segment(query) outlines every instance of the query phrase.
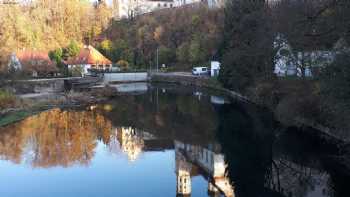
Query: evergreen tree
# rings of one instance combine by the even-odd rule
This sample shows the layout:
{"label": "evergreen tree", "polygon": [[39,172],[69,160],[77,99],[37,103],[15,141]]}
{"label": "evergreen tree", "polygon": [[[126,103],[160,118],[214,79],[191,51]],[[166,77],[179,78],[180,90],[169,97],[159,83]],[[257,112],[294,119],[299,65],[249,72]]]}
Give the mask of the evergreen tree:
{"label": "evergreen tree", "polygon": [[223,66],[219,77],[221,81],[226,87],[237,90],[241,90],[261,79],[267,78],[271,77],[273,69],[273,37],[270,18],[268,14],[268,8],[264,0],[256,1],[237,0],[227,1],[225,12],[224,40],[221,52]]}

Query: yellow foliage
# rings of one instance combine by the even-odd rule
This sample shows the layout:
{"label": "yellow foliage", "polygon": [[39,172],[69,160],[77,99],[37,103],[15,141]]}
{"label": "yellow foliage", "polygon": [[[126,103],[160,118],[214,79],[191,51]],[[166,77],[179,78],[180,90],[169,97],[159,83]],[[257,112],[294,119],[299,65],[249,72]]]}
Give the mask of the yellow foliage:
{"label": "yellow foliage", "polygon": [[54,109],[26,119],[18,123],[0,129],[0,154],[3,158],[8,159],[16,163],[20,163],[24,152],[29,147],[35,156],[29,161],[33,167],[50,167],[59,165],[62,166],[69,166],[77,163],[87,165],[94,155],[94,150],[97,145],[97,139],[103,139],[104,142],[108,142],[112,128],[111,122],[104,118],[103,116],[90,111],[85,111],[81,112],[75,111],[63,111],[59,109]]}
{"label": "yellow foliage", "polygon": [[24,48],[33,48],[41,50],[51,50],[60,47],[65,47],[70,40],[76,40],[83,43],[84,38],[95,36],[103,31],[107,26],[111,17],[111,12],[109,8],[105,6],[94,7],[91,2],[87,1],[67,0],[38,0],[36,1],[31,1],[25,4],[9,5],[0,5],[0,50],[0,54],[8,54]]}
{"label": "yellow foliage", "polygon": [[127,61],[123,60],[119,60],[117,63],[117,65],[119,65],[122,70],[127,70],[129,67],[129,63]]}

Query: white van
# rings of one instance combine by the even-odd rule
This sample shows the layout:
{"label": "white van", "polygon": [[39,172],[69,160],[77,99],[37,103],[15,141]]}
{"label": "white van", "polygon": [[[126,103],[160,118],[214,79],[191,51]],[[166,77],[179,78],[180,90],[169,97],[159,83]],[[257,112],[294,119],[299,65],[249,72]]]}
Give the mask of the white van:
{"label": "white van", "polygon": [[208,73],[208,68],[206,67],[194,67],[192,70],[192,74],[195,75],[207,75]]}

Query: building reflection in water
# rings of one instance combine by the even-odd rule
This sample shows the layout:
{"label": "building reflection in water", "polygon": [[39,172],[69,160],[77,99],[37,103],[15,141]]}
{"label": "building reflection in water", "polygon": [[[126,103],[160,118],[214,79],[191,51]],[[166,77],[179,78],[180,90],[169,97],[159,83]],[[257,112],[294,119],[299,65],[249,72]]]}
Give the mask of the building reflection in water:
{"label": "building reflection in water", "polygon": [[134,161],[139,157],[143,150],[144,146],[144,141],[142,136],[142,132],[141,132],[136,129],[129,127],[123,127],[115,129],[117,138],[119,141],[122,151],[127,154],[129,161],[133,162]]}
{"label": "building reflection in water", "polygon": [[208,194],[211,196],[219,196],[221,192],[228,197],[234,197],[234,189],[226,173],[227,166],[224,159],[224,155],[220,153],[220,145],[215,143],[207,146],[209,147],[205,147],[198,145],[185,144],[185,143],[176,140],[174,141],[175,149],[176,170],[177,180],[177,192],[178,196],[189,196],[191,193],[191,176],[201,175],[208,180]]}
{"label": "building reflection in water", "polygon": [[[224,159],[224,155],[220,153],[220,145],[216,143],[208,145],[208,147],[203,147],[199,145],[194,145],[186,144],[180,141],[176,140],[171,141],[172,145],[162,143],[160,142],[165,140],[160,140],[148,133],[141,130],[129,127],[120,127],[115,130],[120,145],[122,150],[128,157],[129,161],[135,161],[141,155],[143,151],[162,150],[169,148],[174,147],[175,151],[175,160],[176,168],[175,170],[177,182],[177,196],[190,196],[192,191],[191,181],[191,177],[201,175],[208,181],[208,194],[211,196],[220,196],[221,193],[228,197],[234,197],[234,189],[227,175],[226,174],[227,166]],[[153,145],[158,144],[158,149]]]}

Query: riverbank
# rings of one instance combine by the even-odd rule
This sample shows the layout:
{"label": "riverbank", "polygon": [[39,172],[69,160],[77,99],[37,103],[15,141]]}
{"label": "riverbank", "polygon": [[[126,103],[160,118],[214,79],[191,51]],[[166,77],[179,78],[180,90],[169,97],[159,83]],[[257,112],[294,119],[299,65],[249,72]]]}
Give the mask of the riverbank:
{"label": "riverbank", "polygon": [[104,101],[118,94],[114,89],[107,86],[102,88],[94,89],[94,91],[89,91],[73,92],[75,91],[57,93],[45,94],[34,94],[29,97],[22,95],[18,95],[13,97],[16,101],[16,103],[21,103],[8,108],[0,109],[0,127],[20,121],[28,117],[44,111],[56,108],[62,108],[79,107],[93,105]]}
{"label": "riverbank", "polygon": [[247,97],[244,96],[236,92],[228,90],[228,89],[222,87],[222,86],[215,78],[211,78],[206,76],[196,76],[186,73],[151,73],[149,79],[152,82],[166,83],[170,83],[187,86],[192,86],[201,87],[218,90],[224,92],[233,98],[238,100],[242,102],[251,103],[255,103]]}
{"label": "riverbank", "polygon": [[[171,83],[188,86],[192,86],[203,87],[217,90],[222,91],[226,93],[233,98],[238,100],[242,102],[250,103],[259,106],[266,107],[273,112],[278,121],[280,121],[288,126],[307,127],[312,128],[319,131],[322,136],[326,138],[333,139],[341,141],[345,144],[349,144],[350,142],[348,138],[345,138],[332,132],[332,129],[305,117],[290,117],[291,113],[290,114],[282,112],[281,108],[286,108],[282,104],[275,108],[271,105],[266,102],[256,95],[248,94],[248,97],[234,91],[229,90],[223,87],[215,78],[211,78],[206,76],[194,76],[188,73],[151,73],[150,76],[150,81],[152,82]],[[275,98],[269,96],[266,100],[270,99],[270,100]],[[293,107],[298,107],[297,105]]]}
{"label": "riverbank", "polygon": [[[193,76],[191,73],[179,72],[173,73],[150,73],[146,79],[145,77],[145,82],[164,83],[169,83],[187,86],[193,86],[207,88],[220,91],[234,99],[242,102],[260,106],[267,108],[274,113],[276,120],[287,126],[310,127],[320,131],[325,136],[342,140],[349,143],[348,139],[338,135],[332,129],[317,122],[310,118],[306,118],[299,113],[295,113],[296,109],[300,108],[300,104],[291,105],[290,98],[286,98],[278,101],[278,104],[269,104],[269,102],[274,102],[275,97],[268,96],[262,97],[258,92],[278,92],[275,86],[268,88],[262,84],[266,88],[263,90],[253,90],[254,94],[247,94],[243,96],[242,94],[226,89],[219,83],[217,79],[206,76]],[[22,102],[22,106],[3,110],[0,110],[0,114],[2,117],[17,113],[21,113],[23,111],[32,111],[33,105],[58,107],[63,106],[93,104],[104,99],[119,95],[117,90],[115,88],[104,85],[91,89],[92,88],[87,88],[79,92],[67,92],[55,93],[55,91],[64,88],[62,82],[55,82],[56,85],[39,84],[41,85],[33,89],[40,92],[49,90],[51,91],[43,101],[38,101],[38,99],[23,99],[27,102]],[[29,89],[19,86],[22,89],[26,89],[26,93]],[[311,105],[302,108],[308,108],[309,110]],[[27,84],[26,86],[34,88]],[[50,95],[54,95],[51,99]],[[25,107],[23,107],[23,103],[25,103]],[[308,111],[307,113],[304,114],[310,114]],[[28,100],[30,101],[28,105]]]}

